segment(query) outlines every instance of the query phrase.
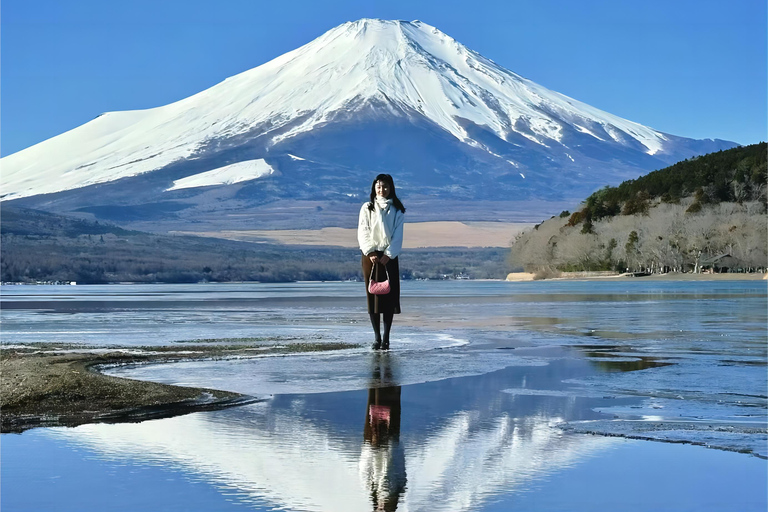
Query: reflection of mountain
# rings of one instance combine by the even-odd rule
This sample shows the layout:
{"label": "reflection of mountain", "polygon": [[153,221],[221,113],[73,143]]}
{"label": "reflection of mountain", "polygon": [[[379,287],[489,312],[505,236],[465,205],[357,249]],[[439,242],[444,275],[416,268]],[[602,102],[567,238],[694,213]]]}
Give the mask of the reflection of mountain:
{"label": "reflection of mountain", "polygon": [[[280,396],[271,402],[211,413],[196,414],[135,425],[93,425],[51,432],[117,459],[132,459],[161,464],[199,475],[216,485],[236,490],[244,501],[292,509],[320,511],[359,511],[372,509],[369,487],[359,476],[364,439],[359,425],[368,399],[365,391],[319,395]],[[560,418],[578,415],[573,399],[537,397],[535,401],[501,392],[498,385],[493,393],[481,383],[504,383],[547,372],[554,383],[565,375],[552,374],[553,368],[531,367],[511,370],[514,374],[456,379],[402,388],[402,431],[400,436],[407,473],[407,488],[399,500],[399,510],[475,510],[491,496],[522,490],[537,480],[615,443],[613,438],[567,435],[551,425]],[[425,398],[441,401],[432,410],[417,403]],[[451,393],[454,388],[463,388],[463,393]]]}

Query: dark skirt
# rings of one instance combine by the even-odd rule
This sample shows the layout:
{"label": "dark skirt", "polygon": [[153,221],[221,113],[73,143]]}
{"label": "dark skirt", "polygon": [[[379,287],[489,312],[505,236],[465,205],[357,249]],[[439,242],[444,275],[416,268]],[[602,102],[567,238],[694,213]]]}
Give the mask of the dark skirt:
{"label": "dark skirt", "polygon": [[[386,269],[389,275],[390,287],[390,293],[385,295],[373,295],[368,291],[368,287],[373,265],[368,256],[362,255],[362,268],[364,279],[367,298],[368,312],[373,314],[384,313],[392,313],[397,314],[401,313],[400,304],[400,294],[399,265],[398,258],[390,259],[386,265]],[[378,282],[385,280],[386,276],[383,265],[377,263],[374,278]],[[384,253],[378,253],[380,257]]]}

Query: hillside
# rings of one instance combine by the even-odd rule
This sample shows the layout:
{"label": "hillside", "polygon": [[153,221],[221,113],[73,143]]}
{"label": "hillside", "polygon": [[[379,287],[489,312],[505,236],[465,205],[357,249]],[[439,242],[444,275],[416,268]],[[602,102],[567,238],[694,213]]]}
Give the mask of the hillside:
{"label": "hillside", "polygon": [[511,260],[513,265],[544,275],[553,271],[597,270],[638,271],[647,272],[719,270],[751,271],[768,267],[768,217],[766,213],[766,142],[719,152],[683,161],[635,180],[627,181],[616,187],[607,187],[589,196],[579,210],[572,214],[566,211],[521,234],[512,245]]}
{"label": "hillside", "polygon": [[[186,236],[167,236],[127,230],[114,225],[75,219],[39,211],[15,208],[2,205],[0,232],[2,236],[0,274],[2,282],[26,282],[75,281],[79,283],[137,282],[161,282],[174,283],[209,281],[220,282],[243,281],[281,282],[304,280],[360,280],[360,255],[356,249],[332,247],[314,247],[242,242]],[[507,272],[504,249],[414,249],[406,251],[402,260],[401,269],[405,278],[426,278],[439,279],[461,275],[474,278],[501,278]]]}

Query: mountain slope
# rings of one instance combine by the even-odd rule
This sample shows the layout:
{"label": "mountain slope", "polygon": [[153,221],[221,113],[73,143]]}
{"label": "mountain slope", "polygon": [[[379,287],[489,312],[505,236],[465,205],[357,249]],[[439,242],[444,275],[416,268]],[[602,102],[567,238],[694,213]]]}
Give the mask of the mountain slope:
{"label": "mountain slope", "polygon": [[[342,24],[304,46],[175,103],[147,110],[107,113],[82,126],[2,159],[4,201],[56,193],[22,203],[68,213],[93,204],[93,197],[105,198],[103,206],[136,206],[151,213],[157,204],[174,203],[176,211],[211,212],[215,201],[219,210],[252,208],[279,199],[309,200],[319,197],[315,182],[339,201],[361,200],[372,176],[383,169],[397,175],[398,185],[412,197],[442,196],[461,201],[521,199],[560,200],[580,197],[603,185],[616,183],[690,156],[735,146],[727,141],[695,140],[672,136],[610,114],[547,89],[501,67],[424,22],[364,20]],[[259,160],[272,170],[218,182],[207,180],[212,172],[241,162]],[[198,186],[178,187],[179,180]]]}

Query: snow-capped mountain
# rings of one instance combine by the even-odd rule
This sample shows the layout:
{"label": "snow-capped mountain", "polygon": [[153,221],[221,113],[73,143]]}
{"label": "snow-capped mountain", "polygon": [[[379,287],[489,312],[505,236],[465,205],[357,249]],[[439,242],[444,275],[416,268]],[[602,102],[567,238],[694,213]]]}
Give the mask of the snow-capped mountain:
{"label": "snow-capped mountain", "polygon": [[395,174],[400,193],[429,204],[432,197],[457,201],[577,200],[605,184],[616,184],[687,157],[736,146],[728,141],[679,138],[618,117],[552,91],[499,66],[426,23],[364,19],[340,25],[307,44],[258,67],[232,77],[200,93],[168,105],[140,111],[109,112],[77,128],[1,159],[3,200],[21,200],[24,205],[65,212],[87,212],[96,216],[121,220],[179,217],[184,212],[209,216],[221,211],[248,210],[278,200],[360,202],[376,172]]}

